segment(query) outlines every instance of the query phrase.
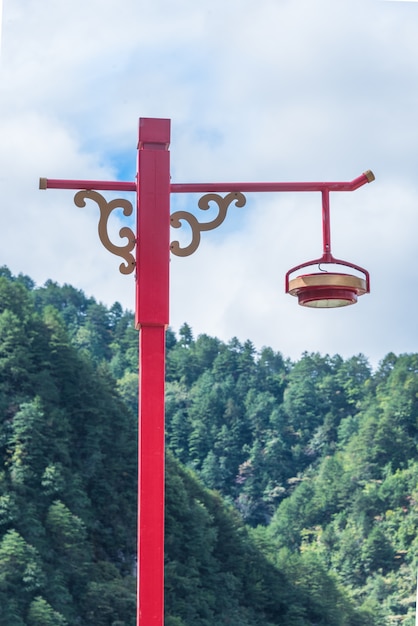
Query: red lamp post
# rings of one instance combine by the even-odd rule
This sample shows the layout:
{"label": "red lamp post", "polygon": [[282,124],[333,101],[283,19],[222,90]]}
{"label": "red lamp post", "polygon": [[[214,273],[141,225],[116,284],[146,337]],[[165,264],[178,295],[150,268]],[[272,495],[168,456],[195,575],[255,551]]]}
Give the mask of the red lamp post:
{"label": "red lamp post", "polygon": [[[300,304],[320,308],[356,303],[358,295],[369,292],[369,275],[363,268],[335,258],[331,255],[329,213],[329,191],[352,191],[375,179],[370,171],[349,182],[340,182],[180,184],[171,183],[169,163],[170,119],[141,118],[139,128],[137,182],[40,179],[40,189],[61,188],[79,190],[74,199],[77,206],[84,207],[88,198],[97,203],[100,209],[99,236],[106,248],[124,260],[120,267],[121,273],[128,274],[136,270],[136,326],[139,330],[139,412],[138,445],[138,569],[137,626],[162,626],[164,622],[164,404],[165,378],[165,333],[169,320],[169,252],[179,256],[187,256],[196,250],[200,242],[201,232],[217,228],[224,220],[231,202],[243,207],[246,201],[242,192],[286,192],[319,191],[322,195],[324,249],[322,257],[294,267],[286,275],[285,284],[286,292],[297,296]],[[137,207],[136,220],[136,234],[129,228],[123,227],[118,234],[128,242],[120,247],[110,241],[107,231],[107,221],[113,209],[122,208],[126,216],[132,215],[133,207],[129,200],[119,199],[108,202],[95,190],[104,190],[136,192]],[[207,210],[210,202],[215,202],[220,210],[213,221],[200,223],[193,214],[179,210],[170,216],[170,194],[175,193],[205,193],[198,202],[199,209]],[[320,272],[289,279],[296,270],[315,265],[338,264],[360,271],[365,278],[332,272]],[[188,222],[192,232],[191,243],[183,248],[177,240],[170,244],[170,227],[179,228],[184,220]],[[220,197],[219,192],[228,193],[225,197]],[[136,246],[136,257],[131,253]]]}

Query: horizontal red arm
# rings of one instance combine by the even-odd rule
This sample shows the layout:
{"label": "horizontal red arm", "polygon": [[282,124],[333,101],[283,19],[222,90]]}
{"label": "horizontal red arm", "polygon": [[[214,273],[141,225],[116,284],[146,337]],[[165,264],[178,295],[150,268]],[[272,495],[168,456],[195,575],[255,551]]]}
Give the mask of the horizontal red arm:
{"label": "horizontal red arm", "polygon": [[[239,183],[170,183],[170,193],[200,193],[223,192],[297,192],[322,191],[326,189],[330,191],[353,191],[361,186],[374,180],[374,176],[371,171],[367,171],[352,181],[348,182],[264,182],[253,183],[249,182]],[[69,180],[40,178],[40,189],[56,188],[67,189],[88,189],[137,192],[137,184],[133,182],[78,180]]]}

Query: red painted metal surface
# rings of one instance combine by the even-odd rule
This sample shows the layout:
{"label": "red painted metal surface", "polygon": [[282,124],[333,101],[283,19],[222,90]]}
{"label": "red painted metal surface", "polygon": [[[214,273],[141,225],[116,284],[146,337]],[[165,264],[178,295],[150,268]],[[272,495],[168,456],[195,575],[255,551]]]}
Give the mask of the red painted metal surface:
{"label": "red painted metal surface", "polygon": [[[137,195],[137,236],[139,240],[137,247],[137,289],[136,318],[137,326],[148,325],[167,325],[169,321],[169,294],[170,214],[170,177],[168,144],[170,137],[170,128],[167,120],[147,120],[144,133],[144,119],[141,119],[139,132],[138,169],[138,186],[140,191]],[[144,135],[148,138],[152,133],[152,128],[155,128],[155,136],[159,141],[144,141]],[[160,126],[166,131],[163,135]]]}
{"label": "red painted metal surface", "polygon": [[171,193],[200,193],[223,192],[298,192],[321,191],[325,190],[332,191],[353,191],[367,183],[372,181],[374,177],[371,172],[366,172],[350,182],[268,182],[250,183],[246,182],[224,183],[172,183],[170,187]]}
{"label": "red painted metal surface", "polygon": [[357,302],[357,295],[355,291],[350,289],[323,288],[317,289],[305,290],[299,297],[299,304],[305,306],[312,302],[318,302],[318,300],[334,300],[343,301],[348,304],[348,303],[353,304]]}
{"label": "red painted metal surface", "polygon": [[140,329],[139,346],[139,391],[138,492],[138,597],[137,626],[163,626],[164,622],[164,461],[165,457],[164,424],[165,330],[169,322],[170,188],[169,160],[170,120],[150,119],[140,119],[138,153],[138,187],[141,191],[137,195],[137,280],[136,325]]}
{"label": "red painted metal surface", "polygon": [[139,426],[138,449],[139,453],[138,480],[138,533],[137,626],[163,626],[164,622],[164,384],[165,328],[161,326],[142,326],[140,332],[139,363]]}
{"label": "red painted metal surface", "polygon": [[330,219],[330,214],[329,191],[325,189],[322,193],[322,220],[323,242],[323,259],[331,262],[332,257],[331,252],[331,242]]}
{"label": "red painted metal surface", "polygon": [[49,179],[41,178],[40,181],[40,188],[45,189],[49,188],[74,189],[80,190],[84,189],[89,190],[100,190],[123,191],[137,191],[137,184],[134,182],[106,181],[84,180]]}
{"label": "red painted metal surface", "polygon": [[[299,192],[322,191],[326,188],[330,191],[352,191],[371,181],[366,174],[362,175],[350,182],[298,182],[282,183],[278,182],[252,183],[245,182],[221,183],[170,183],[170,193],[192,193],[233,192],[237,191],[244,192]],[[110,181],[80,180],[50,179],[42,178],[41,188],[84,189],[123,191],[138,191],[136,182]]]}

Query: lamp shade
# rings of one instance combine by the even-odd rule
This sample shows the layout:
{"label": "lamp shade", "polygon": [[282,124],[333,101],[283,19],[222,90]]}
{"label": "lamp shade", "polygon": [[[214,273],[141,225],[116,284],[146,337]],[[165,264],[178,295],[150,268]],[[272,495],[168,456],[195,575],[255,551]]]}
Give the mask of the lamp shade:
{"label": "lamp shade", "polygon": [[334,308],[341,307],[357,303],[358,297],[368,292],[368,286],[366,280],[358,276],[342,273],[319,272],[310,274],[301,275],[289,281],[287,291],[290,295],[297,296],[299,305],[315,308]]}

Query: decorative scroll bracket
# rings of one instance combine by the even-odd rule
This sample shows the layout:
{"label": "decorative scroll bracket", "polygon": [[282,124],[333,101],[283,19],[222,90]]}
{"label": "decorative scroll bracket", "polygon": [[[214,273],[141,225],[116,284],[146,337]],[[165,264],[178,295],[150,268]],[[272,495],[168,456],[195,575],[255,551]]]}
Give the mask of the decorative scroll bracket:
{"label": "decorative scroll bracket", "polygon": [[200,243],[201,237],[201,232],[211,230],[216,228],[223,223],[230,205],[235,201],[235,206],[242,207],[246,205],[246,198],[241,192],[232,192],[223,197],[215,193],[208,193],[201,197],[198,203],[198,207],[202,210],[208,210],[210,206],[210,202],[215,202],[218,206],[219,210],[216,218],[208,222],[199,222],[197,218],[191,213],[184,211],[177,211],[171,215],[171,226],[175,228],[180,228],[183,220],[188,223],[192,232],[192,240],[188,246],[181,247],[180,242],[176,240],[171,243],[171,252],[177,256],[185,257],[194,253],[197,249]]}
{"label": "decorative scroll bracket", "polygon": [[[108,233],[108,221],[113,209],[122,208],[124,215],[128,217],[133,213],[132,203],[125,199],[116,199],[108,201],[99,193],[94,190],[81,190],[73,197],[77,207],[85,207],[87,199],[96,202],[100,211],[98,230],[100,240],[106,249],[112,253],[124,259],[125,263],[120,265],[120,272],[126,275],[133,272],[136,264],[134,255],[131,253],[134,249],[137,242],[134,232],[128,227],[122,227],[119,232],[119,236],[128,240],[125,246],[115,245],[110,239]],[[188,246],[182,247],[179,241],[173,241],[170,247],[173,254],[183,257],[188,256],[195,252],[200,244],[201,232],[214,229],[221,225],[225,219],[229,206],[234,202],[236,207],[243,207],[246,203],[246,197],[241,192],[231,192],[224,197],[214,193],[207,193],[199,199],[198,206],[201,210],[208,210],[212,201],[218,205],[218,215],[212,220],[208,222],[201,222],[191,213],[184,211],[177,211],[171,215],[171,227],[180,228],[183,220],[188,223],[192,232],[192,240]]]}
{"label": "decorative scroll bracket", "polygon": [[128,239],[128,243],[123,246],[116,245],[111,242],[108,235],[108,222],[111,212],[117,208],[122,208],[125,216],[132,216],[133,208],[132,203],[124,199],[115,199],[108,202],[103,196],[96,191],[92,190],[82,190],[75,194],[74,201],[77,207],[86,207],[86,199],[92,200],[98,204],[100,212],[100,217],[98,227],[99,238],[106,249],[112,253],[124,259],[125,264],[121,263],[119,269],[122,274],[129,274],[133,272],[135,267],[135,258],[131,252],[135,247],[136,243],[136,238],[134,232],[128,227],[122,227],[119,232],[119,237]]}

